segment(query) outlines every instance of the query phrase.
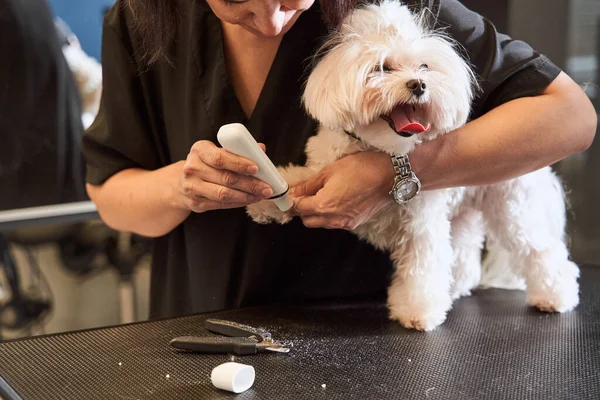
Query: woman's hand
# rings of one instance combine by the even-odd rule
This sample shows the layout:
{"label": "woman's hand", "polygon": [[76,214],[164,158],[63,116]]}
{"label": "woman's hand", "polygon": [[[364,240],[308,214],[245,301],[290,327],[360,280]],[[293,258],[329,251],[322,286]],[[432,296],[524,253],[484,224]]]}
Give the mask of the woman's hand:
{"label": "woman's hand", "polygon": [[209,141],[198,141],[193,146],[184,164],[180,181],[181,205],[186,208],[198,213],[210,210],[243,207],[272,196],[273,192],[270,186],[252,176],[259,170],[255,162],[233,154]]}
{"label": "woman's hand", "polygon": [[300,198],[297,202],[295,208],[302,219],[305,226],[312,228],[322,227],[323,228],[352,230],[369,219],[392,200],[389,194],[393,184],[394,170],[389,156],[384,153],[368,152],[360,152],[343,158],[328,166],[311,178],[299,184],[292,188],[292,195]]}

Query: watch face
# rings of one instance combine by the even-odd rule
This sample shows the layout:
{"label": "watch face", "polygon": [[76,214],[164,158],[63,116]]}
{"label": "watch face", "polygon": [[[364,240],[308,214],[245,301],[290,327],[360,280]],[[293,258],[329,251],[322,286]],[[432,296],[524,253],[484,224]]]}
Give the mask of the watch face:
{"label": "watch face", "polygon": [[398,184],[398,185],[395,189],[395,196],[397,200],[402,202],[407,201],[413,198],[417,194],[419,190],[419,186],[417,182],[413,180],[409,179],[402,182]]}
{"label": "watch face", "polygon": [[413,197],[416,193],[417,189],[417,184],[411,181],[409,181],[399,187],[399,191],[401,195],[405,198],[409,198]]}

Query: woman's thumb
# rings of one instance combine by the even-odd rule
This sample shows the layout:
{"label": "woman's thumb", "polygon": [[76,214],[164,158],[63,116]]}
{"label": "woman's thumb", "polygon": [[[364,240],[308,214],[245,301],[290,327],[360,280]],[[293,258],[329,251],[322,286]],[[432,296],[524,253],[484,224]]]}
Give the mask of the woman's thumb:
{"label": "woman's thumb", "polygon": [[316,195],[319,190],[324,186],[326,179],[324,174],[317,174],[306,180],[298,184],[291,188],[290,192],[292,196],[298,197],[311,196]]}

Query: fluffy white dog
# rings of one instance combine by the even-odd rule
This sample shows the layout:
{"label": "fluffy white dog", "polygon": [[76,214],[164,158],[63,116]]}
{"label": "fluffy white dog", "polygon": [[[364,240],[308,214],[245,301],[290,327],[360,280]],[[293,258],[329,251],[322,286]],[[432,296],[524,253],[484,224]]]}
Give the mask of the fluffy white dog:
{"label": "fluffy white dog", "polygon": [[[578,305],[578,267],[571,261],[564,240],[566,213],[561,184],[549,167],[518,178],[489,186],[458,188],[422,192],[403,206],[393,202],[353,232],[378,248],[389,251],[396,269],[388,294],[388,304],[392,318],[408,328],[431,330],[443,323],[454,299],[466,295],[479,284],[481,273],[480,253],[486,235],[510,253],[514,272],[525,281],[528,304],[544,311],[564,312]],[[304,180],[343,156],[361,151],[374,150],[400,155],[408,154],[421,143],[453,130],[466,123],[477,84],[470,67],[454,48],[454,43],[442,34],[427,28],[425,14],[413,15],[408,8],[395,1],[386,0],[379,4],[359,8],[348,16],[340,30],[329,38],[307,82],[303,100],[307,111],[321,123],[318,133],[307,142],[307,165],[279,168],[285,179],[292,185]],[[282,213],[268,200],[247,207],[248,214],[258,223],[278,222],[285,223],[294,217],[292,213]]]}

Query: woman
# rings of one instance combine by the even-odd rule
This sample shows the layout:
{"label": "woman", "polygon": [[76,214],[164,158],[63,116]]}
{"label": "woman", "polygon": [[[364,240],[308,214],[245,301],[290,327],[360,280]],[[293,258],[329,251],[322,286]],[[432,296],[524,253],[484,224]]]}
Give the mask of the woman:
{"label": "woman", "polygon": [[[296,195],[306,196],[297,205],[302,217],[285,226],[254,224],[245,214],[244,206],[272,195],[269,187],[252,177],[256,166],[215,146],[217,132],[223,124],[241,121],[266,148],[275,165],[304,162],[304,145],[317,126],[303,111],[299,101],[308,60],[329,28],[334,28],[357,1],[271,0],[152,0],[123,0],[110,12],[105,22],[103,43],[104,95],[99,116],[85,137],[84,147],[88,165],[88,192],[106,223],[114,228],[155,237],[151,291],[151,317],[166,317],[270,302],[362,298],[384,298],[392,269],[388,256],[357,240],[348,230],[370,217],[389,201],[394,172],[388,156],[377,153],[362,153],[344,158],[314,178],[295,187]],[[414,170],[423,183],[423,190],[491,183],[526,173],[588,148],[593,139],[596,121],[593,108],[580,88],[554,65],[526,44],[498,34],[490,23],[455,0],[432,1],[440,24],[449,25],[449,33],[462,44],[482,81],[483,91],[473,106],[473,121],[455,132],[419,148],[411,157]]]}

